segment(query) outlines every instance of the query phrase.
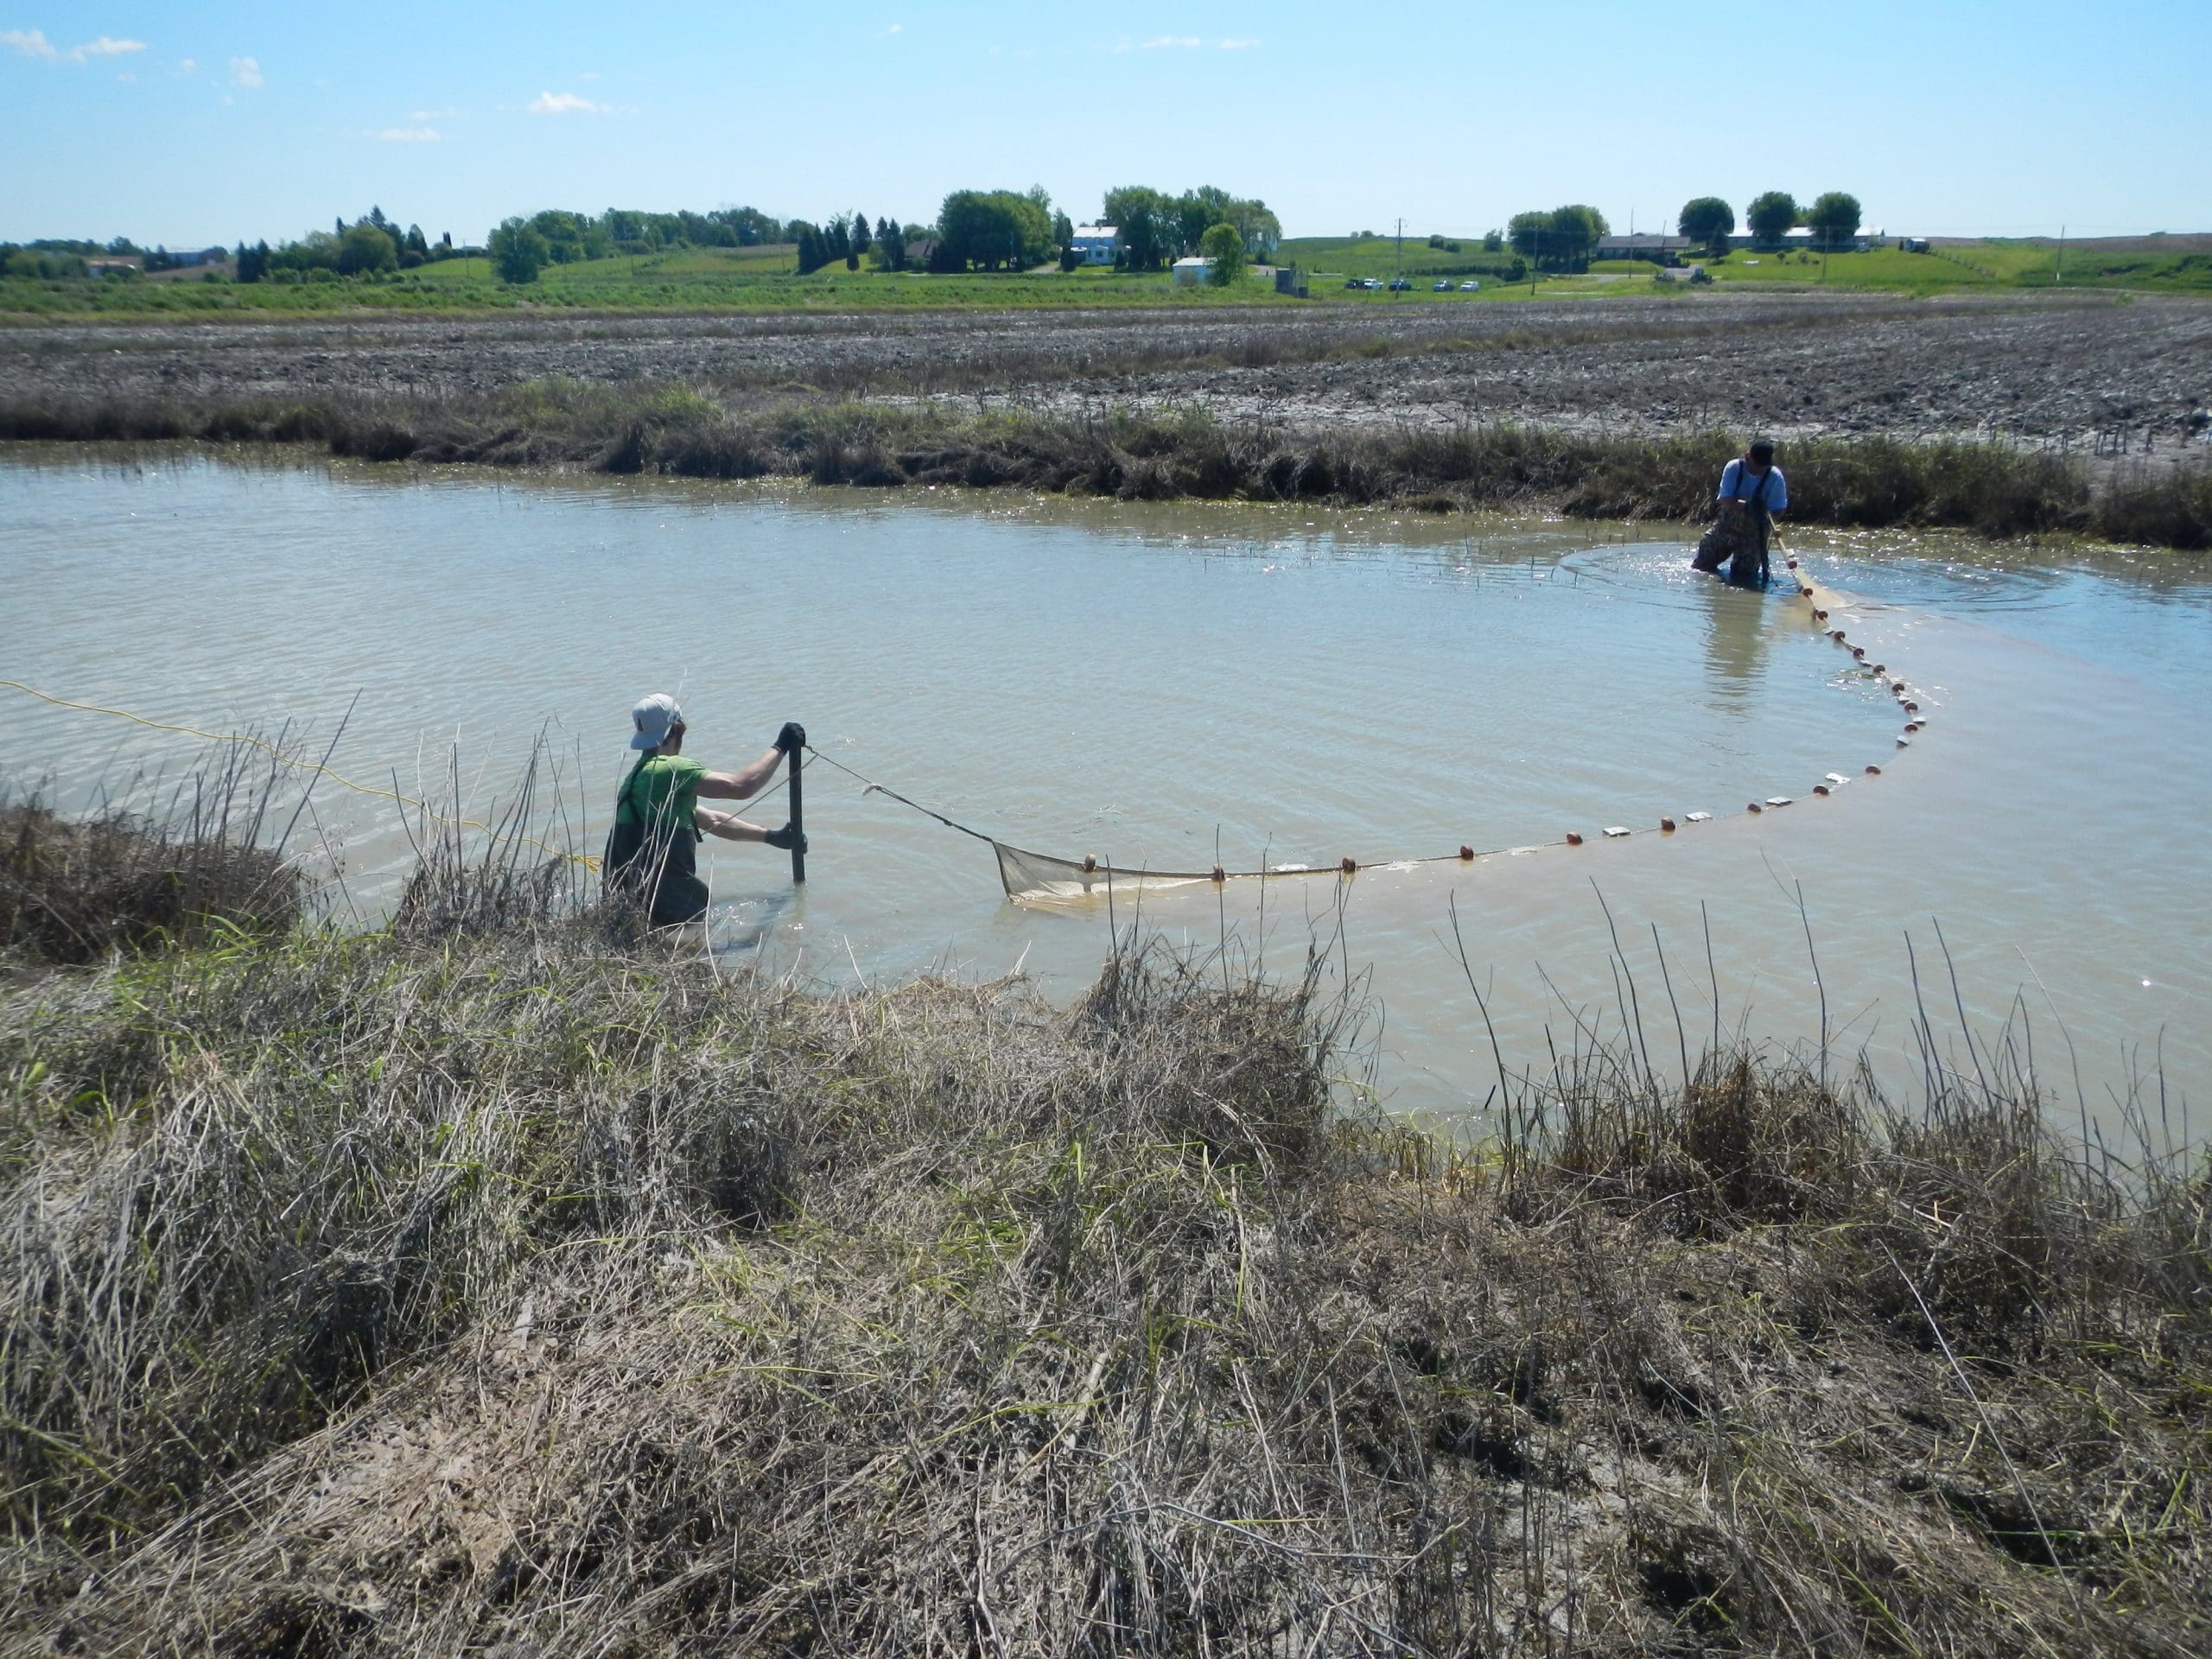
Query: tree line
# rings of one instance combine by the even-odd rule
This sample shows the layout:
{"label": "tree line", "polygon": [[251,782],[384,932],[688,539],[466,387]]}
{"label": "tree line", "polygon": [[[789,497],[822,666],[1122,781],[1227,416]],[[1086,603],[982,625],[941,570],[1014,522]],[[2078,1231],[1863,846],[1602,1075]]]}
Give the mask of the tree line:
{"label": "tree line", "polygon": [[1570,204],[1548,211],[1534,210],[1515,214],[1507,223],[1505,237],[1516,253],[1541,270],[1573,270],[1586,268],[1596,242],[1611,232],[1607,219],[1599,210],[1586,204]]}
{"label": "tree line", "polygon": [[[1770,190],[1753,198],[1745,207],[1745,221],[1755,245],[1777,245],[1790,230],[1802,226],[1811,230],[1815,246],[1824,251],[1847,250],[1853,246],[1861,224],[1862,207],[1856,196],[1840,191],[1825,192],[1803,208],[1788,191]],[[1725,199],[1705,195],[1685,203],[1677,219],[1678,232],[1716,256],[1726,252],[1738,226],[1733,209]]]}
{"label": "tree line", "polygon": [[[1040,185],[1025,191],[958,189],[945,196],[935,223],[909,223],[856,212],[822,220],[779,219],[749,207],[669,213],[611,208],[595,215],[556,208],[507,218],[492,232],[483,249],[455,245],[449,232],[432,241],[416,224],[403,226],[376,205],[365,214],[272,246],[266,239],[236,247],[236,280],[242,283],[320,281],[378,276],[477,252],[488,254],[501,281],[514,284],[533,283],[550,267],[683,248],[790,245],[802,275],[839,263],[855,271],[871,257],[877,270],[903,270],[916,247],[926,269],[936,272],[1025,270],[1058,258],[1065,269],[1076,264],[1072,222]],[[1141,185],[1106,191],[1099,219],[1118,228],[1117,268],[1144,272],[1202,251],[1213,259],[1217,278],[1274,251],[1281,238],[1281,223],[1265,203],[1208,185],[1175,194]],[[47,242],[0,248],[0,269],[11,275],[55,277],[86,275],[85,258],[105,252],[143,257],[147,269],[160,269],[169,258],[119,239],[107,245]]]}

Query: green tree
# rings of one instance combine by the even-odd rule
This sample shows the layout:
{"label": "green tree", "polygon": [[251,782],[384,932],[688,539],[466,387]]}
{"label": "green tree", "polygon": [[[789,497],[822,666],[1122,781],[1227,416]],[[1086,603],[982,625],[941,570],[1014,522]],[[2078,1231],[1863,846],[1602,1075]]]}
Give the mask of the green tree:
{"label": "green tree", "polygon": [[1261,200],[1232,198],[1228,204],[1227,220],[1236,227],[1244,242],[1249,255],[1255,258],[1271,258],[1278,251],[1281,236],[1280,222],[1275,214]]}
{"label": "green tree", "polygon": [[1843,192],[1827,192],[1817,197],[1805,214],[1806,223],[1813,232],[1817,244],[1827,251],[1853,247],[1861,223],[1862,207],[1856,197]]}
{"label": "green tree", "polygon": [[1040,263],[1052,254],[1050,214],[1033,197],[1004,191],[985,192],[962,190],[946,196],[938,223],[939,244],[934,268],[957,270],[971,267],[1020,269]]}
{"label": "green tree", "polygon": [[492,232],[486,248],[501,282],[519,286],[536,281],[552,257],[551,250],[544,236],[528,221],[519,217],[510,217]]}
{"label": "green tree", "polygon": [[1554,209],[1551,215],[1551,239],[1559,264],[1573,269],[1586,265],[1597,241],[1610,232],[1605,217],[1595,208],[1583,204],[1572,204]]}
{"label": "green tree", "polygon": [[1709,196],[1694,199],[1684,205],[1678,217],[1678,229],[1681,235],[1705,247],[1709,252],[1717,255],[1726,251],[1728,237],[1734,232],[1736,222],[1732,208],[1721,198]]}
{"label": "green tree", "polygon": [[1234,224],[1224,220],[1207,228],[1198,239],[1198,253],[1211,263],[1207,277],[1213,285],[1227,288],[1236,283],[1242,275],[1249,260],[1243,235]]}
{"label": "green tree", "polygon": [[878,219],[875,229],[875,245],[880,266],[886,270],[897,271],[906,268],[906,234],[896,220],[886,218]]}
{"label": "green tree", "polygon": [[830,262],[830,254],[826,239],[820,230],[810,223],[794,220],[790,236],[797,245],[797,270],[801,276],[811,274]]}
{"label": "green tree", "polygon": [[1745,220],[1755,242],[1767,245],[1777,245],[1798,221],[1798,207],[1794,197],[1785,191],[1768,191],[1753,199],[1745,210]]}
{"label": "green tree", "polygon": [[1533,261],[1538,260],[1548,251],[1547,245],[1552,227],[1550,213],[1540,211],[1530,211],[1515,214],[1508,222],[1506,235],[1514,251],[1524,258]]}
{"label": "green tree", "polygon": [[857,270],[861,258],[868,252],[871,244],[869,221],[866,214],[855,213],[851,222],[847,261],[848,270]]}
{"label": "green tree", "polygon": [[1504,234],[1500,229],[1491,229],[1484,233],[1482,245],[1484,251],[1495,253],[1503,251],[1504,245]]}
{"label": "green tree", "polygon": [[1064,249],[1071,242],[1073,236],[1073,224],[1068,214],[1064,212],[1056,211],[1052,215],[1052,237],[1054,245]]}
{"label": "green tree", "polygon": [[1119,261],[1128,269],[1143,271],[1158,268],[1171,256],[1179,223],[1172,201],[1160,192],[1147,187],[1135,186],[1109,189],[1103,197],[1101,223],[1117,226],[1120,240]]}
{"label": "green tree", "polygon": [[848,260],[849,253],[849,235],[847,222],[840,214],[830,219],[825,226],[823,249],[826,255],[825,264]]}
{"label": "green tree", "polygon": [[398,264],[397,249],[391,235],[382,227],[365,220],[349,227],[339,238],[335,268],[343,275],[375,274],[396,270]]}

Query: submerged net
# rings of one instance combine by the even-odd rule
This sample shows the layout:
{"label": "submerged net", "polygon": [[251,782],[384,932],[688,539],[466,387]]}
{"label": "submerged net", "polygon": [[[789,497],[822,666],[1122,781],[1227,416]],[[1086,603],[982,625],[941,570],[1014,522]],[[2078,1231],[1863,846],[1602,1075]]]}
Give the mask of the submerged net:
{"label": "submerged net", "polygon": [[[1078,861],[1031,851],[991,839],[1004,891],[1009,898],[1021,903],[1050,903],[1141,893],[1194,884],[1268,878],[1281,879],[1353,873],[1362,867],[1351,859],[1323,865],[1287,863],[1254,870],[1212,870],[1203,872],[1120,868],[1092,857]],[[1459,853],[1394,861],[1382,868],[1399,868],[1444,861],[1465,861],[1492,855],[1463,849]]]}

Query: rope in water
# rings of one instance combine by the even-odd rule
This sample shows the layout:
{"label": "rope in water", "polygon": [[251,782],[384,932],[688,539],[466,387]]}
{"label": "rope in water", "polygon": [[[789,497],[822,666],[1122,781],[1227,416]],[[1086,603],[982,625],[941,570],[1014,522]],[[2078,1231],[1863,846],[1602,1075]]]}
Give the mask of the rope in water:
{"label": "rope in water", "polygon": [[[60,708],[118,718],[152,729],[194,737],[210,742],[238,745],[259,749],[282,764],[326,777],[346,789],[418,810],[429,818],[448,826],[491,832],[491,826],[477,819],[457,818],[440,812],[425,802],[394,790],[365,785],[347,778],[322,764],[304,760],[251,734],[219,734],[186,725],[158,721],[124,709],[64,698],[12,679],[0,678],[0,688],[15,690]],[[600,858],[558,848],[541,839],[525,835],[516,837],[521,844],[534,846],[556,857],[569,860],[596,872],[601,865]]]}

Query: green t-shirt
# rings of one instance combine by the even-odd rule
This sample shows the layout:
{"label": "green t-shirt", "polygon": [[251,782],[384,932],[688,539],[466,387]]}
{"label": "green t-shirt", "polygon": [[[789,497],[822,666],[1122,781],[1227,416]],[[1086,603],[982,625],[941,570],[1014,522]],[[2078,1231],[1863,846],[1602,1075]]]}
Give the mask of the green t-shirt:
{"label": "green t-shirt", "polygon": [[629,778],[617,804],[617,822],[694,830],[697,785],[709,769],[702,762],[687,757],[653,755],[641,761]]}

